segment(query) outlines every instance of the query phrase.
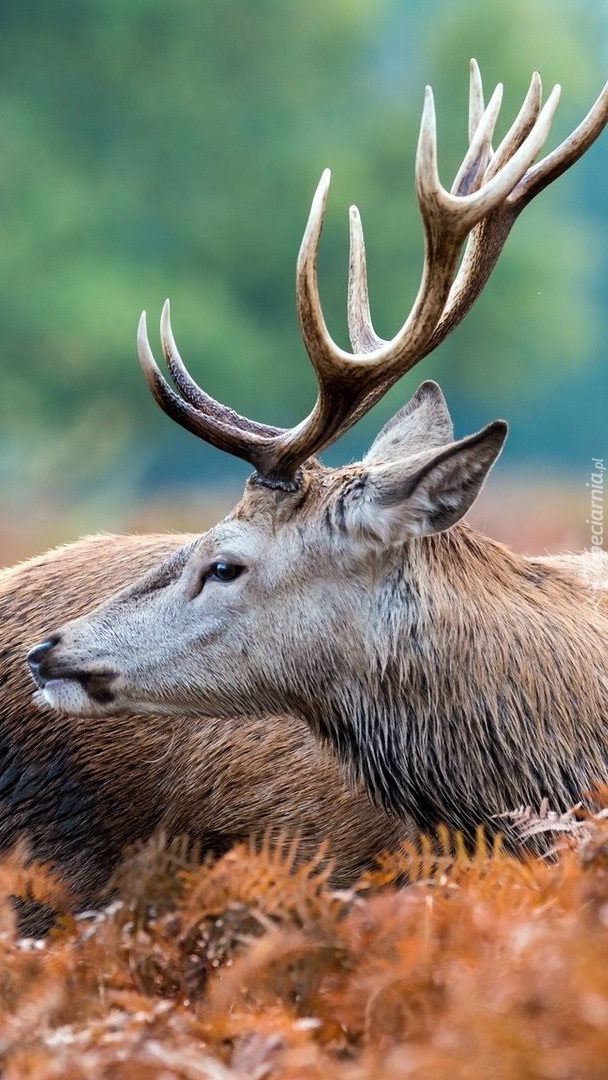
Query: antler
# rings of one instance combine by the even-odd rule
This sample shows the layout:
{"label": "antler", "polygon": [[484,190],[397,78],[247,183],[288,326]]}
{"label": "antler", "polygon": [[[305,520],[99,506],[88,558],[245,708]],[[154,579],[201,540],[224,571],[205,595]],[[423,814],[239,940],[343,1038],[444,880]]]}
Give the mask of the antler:
{"label": "antler", "polygon": [[[321,311],[317,275],[317,256],[331,173],[326,169],[315,194],[297,263],[297,308],[303,339],[318,379],[318,398],[309,416],[294,428],[286,430],[253,422],[211,398],[191,379],[179,355],[170,325],[169,302],[165,303],[161,318],[161,341],[169,370],[179,393],[170,388],[155,363],[147,337],[145,312],[140,319],[137,348],[144,373],[158,403],[173,419],[208,442],[248,461],[266,485],[288,489],[296,487],[298,467],[353,425],[404,374],[435,348],[463,318],[485,285],[516,218],[527,203],[585,152],[608,122],[608,83],[583,122],[557,149],[530,168],[546,139],[559,98],[560,89],[556,86],[542,109],[540,76],[534,75],[519,115],[495,153],[490,143],[501,103],[502,88],[499,84],[485,110],[478,65],[472,60],[469,113],[470,146],[449,192],[441,186],[437,173],[435,112],[431,88],[427,86],[416,160],[416,186],[425,234],[425,259],[420,289],[406,322],[389,342],[375,334],[369,311],[364,242],[358,211],[351,207],[348,315],[352,354],[341,349],[330,336]],[[458,270],[461,251],[468,237],[467,247]]]}
{"label": "antler", "polygon": [[[553,151],[527,171],[508,197],[492,211],[470,234],[459,271],[450,291],[443,313],[423,355],[427,355],[437,347],[468,312],[483,289],[497,261],[511,229],[522,210],[533,198],[577,161],[600,135],[608,120],[608,82],[589,112],[577,128]],[[370,318],[363,235],[358,220],[354,227],[359,227],[354,241],[351,233],[351,255],[349,281],[349,335],[354,350],[365,351],[381,347],[385,341],[375,333]],[[501,168],[529,133],[540,112],[542,89],[540,77],[535,71],[519,114],[495,154],[490,151],[485,178],[489,179]],[[473,137],[484,109],[481,77],[476,60],[471,60],[469,139]],[[357,216],[356,208],[352,207],[351,214]],[[458,190],[455,182],[451,191]]]}

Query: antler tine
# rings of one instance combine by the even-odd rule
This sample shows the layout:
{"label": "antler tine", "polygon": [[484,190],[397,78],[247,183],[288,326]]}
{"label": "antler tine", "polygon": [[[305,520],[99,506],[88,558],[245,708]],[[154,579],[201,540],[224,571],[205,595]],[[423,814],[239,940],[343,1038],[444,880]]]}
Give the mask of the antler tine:
{"label": "antler tine", "polygon": [[503,86],[499,82],[479,122],[472,139],[469,148],[450,190],[451,194],[462,196],[478,190],[484,176],[485,170],[492,154],[491,140],[502,102]]}
{"label": "antler tine", "polygon": [[471,58],[470,65],[469,104],[469,117],[468,132],[469,144],[473,139],[485,110],[483,88],[480,70],[476,60]]}
{"label": "antler tine", "polygon": [[255,431],[258,435],[269,436],[280,434],[284,429],[254,422],[242,416],[227,406],[222,405],[200,388],[190,375],[180,355],[172,330],[170,318],[170,303],[167,298],[162,308],[160,324],[160,330],[163,353],[172,378],[182,397],[201,414],[206,413],[213,415],[228,428],[233,427],[243,431]]}
{"label": "antler tine", "polygon": [[583,120],[571,134],[554,150],[538,163],[523,180],[518,189],[512,196],[512,202],[518,204],[520,211],[537,194],[556,179],[582,156],[598,137],[608,122],[608,81],[596,101]]}
{"label": "antler tine", "polygon": [[357,207],[353,205],[349,211],[349,227],[350,245],[347,307],[349,338],[354,353],[367,353],[382,346],[386,342],[376,334],[371,319],[368,286],[364,235],[360,215]]}
{"label": "antler tine", "polygon": [[485,174],[485,179],[489,179],[499,171],[521,144],[532,129],[538,117],[542,103],[542,85],[539,73],[534,72],[527,92],[518,115],[493,155]]}
{"label": "antler tine", "polygon": [[[156,401],[167,415],[181,426],[219,449],[246,460],[256,468],[264,455],[264,450],[269,441],[282,433],[282,429],[268,429],[245,418],[217,402],[194,384],[199,403],[193,404],[176,393],[168,384],[155,361],[148,339],[146,315],[144,311],[140,318],[137,335],[137,345],[140,364],[149,387]],[[165,301],[162,314],[161,333],[167,343],[174,342],[169,319],[169,302]],[[188,386],[192,380],[180,360]]]}
{"label": "antler tine", "polygon": [[326,374],[335,375],[341,365],[346,372],[352,356],[341,349],[331,338],[323,316],[318,287],[317,262],[320,238],[325,214],[331,177],[331,171],[325,168],[314,195],[298,256],[296,272],[297,307],[299,322],[305,345],[314,368],[320,378]]}

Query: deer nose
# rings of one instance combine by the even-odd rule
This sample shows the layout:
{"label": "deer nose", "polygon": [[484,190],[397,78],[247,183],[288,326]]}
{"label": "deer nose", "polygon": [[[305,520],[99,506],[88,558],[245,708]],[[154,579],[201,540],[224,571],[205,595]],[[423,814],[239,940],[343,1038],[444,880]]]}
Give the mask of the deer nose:
{"label": "deer nose", "polygon": [[41,670],[48,655],[59,642],[59,636],[53,636],[46,641],[33,647],[27,654],[27,659],[32,675],[36,678],[42,674]]}

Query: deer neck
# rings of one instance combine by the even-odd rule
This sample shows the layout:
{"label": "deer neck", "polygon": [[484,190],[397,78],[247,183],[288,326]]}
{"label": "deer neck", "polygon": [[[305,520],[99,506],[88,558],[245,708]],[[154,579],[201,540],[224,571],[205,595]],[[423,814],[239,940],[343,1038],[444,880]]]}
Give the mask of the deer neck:
{"label": "deer neck", "polygon": [[[538,806],[545,796],[556,809],[572,806],[597,780],[608,780],[608,737],[598,739],[598,715],[608,714],[608,676],[602,645],[608,635],[605,603],[591,603],[589,581],[571,567],[522,558],[462,525],[446,533],[408,545],[407,554],[374,602],[376,621],[367,652],[353,648],[353,662],[339,678],[335,670],[321,687],[322,701],[307,718],[320,735],[330,741],[357,778],[363,780],[373,801],[395,815],[411,815],[421,829],[431,829],[441,822],[471,835],[482,820],[491,830],[504,828],[504,822],[492,820],[520,804]],[[583,618],[572,620],[572,605],[578,603]],[[583,762],[579,748],[593,746]],[[584,728],[597,733],[591,738],[583,736]]]}

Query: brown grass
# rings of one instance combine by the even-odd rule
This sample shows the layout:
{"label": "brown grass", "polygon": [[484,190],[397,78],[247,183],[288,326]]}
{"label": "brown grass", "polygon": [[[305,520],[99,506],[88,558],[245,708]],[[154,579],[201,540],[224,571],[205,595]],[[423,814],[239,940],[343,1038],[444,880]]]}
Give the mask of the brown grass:
{"label": "brown grass", "polygon": [[[535,1077],[579,1080],[606,1077],[608,1066],[608,823],[602,811],[562,837],[558,859],[517,861],[497,844],[489,851],[481,834],[473,854],[448,835],[387,857],[348,894],[330,890],[322,854],[310,865],[295,868],[292,849],[234,850],[212,865],[199,865],[182,842],[167,843],[161,836],[128,858],[115,878],[115,896],[103,911],[72,918],[64,887],[47,869],[27,866],[24,850],[5,858],[0,867],[0,1072],[6,1080],[45,1078],[107,1080],[270,1078],[278,1080],[393,1080],[410,1076],[420,1080],[519,1080]],[[36,897],[65,913],[61,924],[44,943],[19,939],[9,896]]]}

